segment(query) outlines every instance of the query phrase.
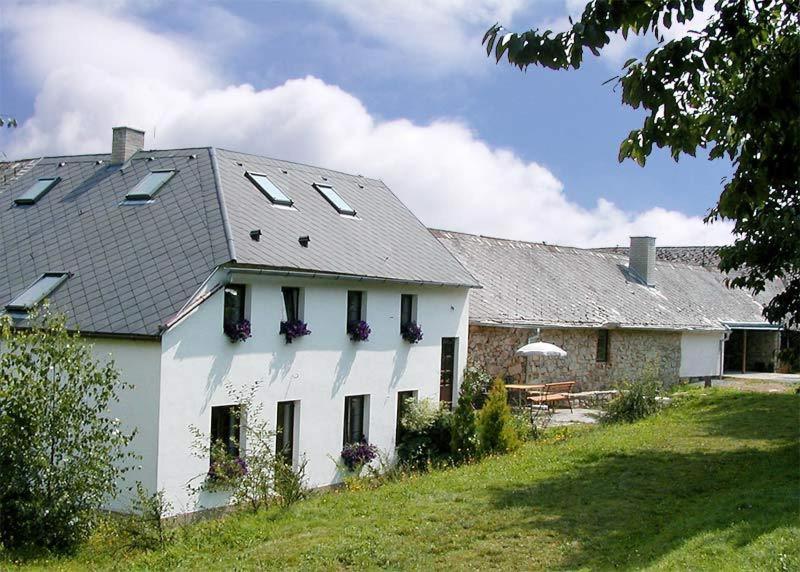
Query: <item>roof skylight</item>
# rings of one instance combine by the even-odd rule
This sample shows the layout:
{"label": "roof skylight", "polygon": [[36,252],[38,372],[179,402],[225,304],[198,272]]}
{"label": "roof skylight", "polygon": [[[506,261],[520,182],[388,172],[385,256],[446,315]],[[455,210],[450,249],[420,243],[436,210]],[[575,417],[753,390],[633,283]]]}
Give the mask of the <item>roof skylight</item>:
{"label": "roof skylight", "polygon": [[56,273],[50,272],[43,275],[24,291],[5,306],[8,311],[28,311],[50,294],[70,276],[66,273],[60,272]]}
{"label": "roof skylight", "polygon": [[159,170],[150,172],[131,190],[126,194],[125,199],[129,201],[145,201],[153,199],[160,190],[175,174],[176,170]]}
{"label": "roof skylight", "polygon": [[258,173],[245,172],[245,176],[274,204],[285,206],[292,206],[293,201],[272,183],[266,175]]}
{"label": "roof skylight", "polygon": [[52,178],[40,178],[20,196],[15,199],[15,203],[19,205],[30,205],[34,204],[61,180],[60,176]]}
{"label": "roof skylight", "polygon": [[335,190],[331,185],[315,183],[313,185],[340,214],[355,216],[356,212]]}

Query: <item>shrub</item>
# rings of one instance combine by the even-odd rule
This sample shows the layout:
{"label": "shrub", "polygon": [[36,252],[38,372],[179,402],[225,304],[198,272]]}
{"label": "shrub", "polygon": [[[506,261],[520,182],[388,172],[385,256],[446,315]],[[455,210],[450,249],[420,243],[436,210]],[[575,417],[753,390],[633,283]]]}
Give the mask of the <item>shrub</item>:
{"label": "shrub", "polygon": [[474,391],[477,385],[473,384],[462,383],[456,408],[452,415],[451,426],[451,441],[450,446],[453,457],[458,461],[464,461],[474,458],[478,451],[478,443],[476,417],[474,405],[475,399]]}
{"label": "shrub", "polygon": [[430,466],[446,462],[450,457],[451,429],[451,413],[443,409],[436,403],[429,399],[417,400],[409,400],[401,419],[402,434],[397,447],[397,456],[400,464],[410,469],[425,470]]}
{"label": "shrub", "polygon": [[480,451],[484,454],[509,452],[519,447],[520,440],[515,429],[511,411],[507,402],[507,393],[504,382],[499,378],[494,381],[486,402],[478,417],[478,432]]}
{"label": "shrub", "polygon": [[469,392],[472,396],[472,401],[473,409],[478,410],[484,406],[490,389],[492,384],[492,377],[484,370],[476,366],[468,366],[465,370],[461,390]]}
{"label": "shrub", "polygon": [[296,470],[280,455],[276,460],[274,471],[274,488],[280,505],[286,507],[305,498],[307,495],[308,490],[305,484],[307,460],[302,458]]}
{"label": "shrub", "polygon": [[167,500],[163,490],[151,494],[140,482],[136,482],[136,493],[131,506],[131,513],[123,518],[122,531],[130,547],[136,549],[153,550],[162,548],[174,539],[174,530],[166,526],[165,518],[172,509],[171,503]]}
{"label": "shrub", "polygon": [[45,308],[42,314],[30,316],[30,328],[14,330],[8,317],[0,319],[0,468],[0,543],[8,549],[43,548],[59,551],[71,550],[88,535],[97,521],[98,509],[117,493],[117,481],[127,469],[126,463],[133,455],[124,451],[133,436],[123,433],[119,419],[108,417],[108,405],[118,400],[117,392],[125,387],[112,361],[102,365],[93,358],[90,346],[83,343],[79,335],[67,331],[64,317],[51,314]]}
{"label": "shrub", "polygon": [[[192,494],[205,490],[229,492],[232,503],[246,506],[255,511],[276,504],[286,504],[287,500],[284,495],[293,498],[304,492],[305,462],[296,470],[282,465],[281,455],[275,453],[274,448],[276,433],[263,418],[262,403],[253,398],[260,385],[256,383],[239,391],[227,383],[227,391],[232,402],[240,405],[234,414],[243,434],[245,445],[237,456],[230,455],[222,443],[210,443],[210,436],[194,427],[190,427],[194,440],[192,447],[195,456],[205,459],[211,459],[209,474],[198,476],[201,481],[199,486],[189,482],[188,489]],[[292,478],[285,474],[287,470],[296,473]],[[288,489],[301,488],[300,494]],[[281,490],[277,487],[288,487]]]}
{"label": "shrub", "polygon": [[656,399],[661,385],[652,379],[638,382],[621,384],[620,389],[620,394],[607,405],[606,410],[601,419],[602,423],[610,423],[633,422],[648,416],[658,411],[660,405]]}

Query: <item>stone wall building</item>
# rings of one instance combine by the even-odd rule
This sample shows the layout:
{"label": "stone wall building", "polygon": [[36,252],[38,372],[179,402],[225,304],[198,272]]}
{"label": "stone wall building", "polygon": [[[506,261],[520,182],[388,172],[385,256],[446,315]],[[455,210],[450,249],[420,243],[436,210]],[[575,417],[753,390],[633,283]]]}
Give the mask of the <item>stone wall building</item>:
{"label": "stone wall building", "polygon": [[[510,381],[531,383],[576,380],[582,390],[609,387],[618,382],[654,378],[669,386],[682,378],[704,378],[718,376],[726,369],[774,369],[779,345],[780,327],[767,323],[762,316],[762,302],[744,291],[727,288],[724,275],[712,267],[678,261],[673,249],[667,249],[668,261],[662,258],[652,237],[634,237],[625,254],[501,239],[437,230],[431,231],[483,286],[471,292],[468,361]],[[518,356],[515,351],[533,339],[553,343],[568,352],[564,358]]]}

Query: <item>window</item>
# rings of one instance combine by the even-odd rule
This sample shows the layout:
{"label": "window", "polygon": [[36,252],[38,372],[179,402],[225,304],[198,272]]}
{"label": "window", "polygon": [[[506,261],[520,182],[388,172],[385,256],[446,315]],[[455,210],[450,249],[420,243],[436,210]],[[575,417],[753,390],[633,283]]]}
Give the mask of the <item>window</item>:
{"label": "window", "polygon": [[609,362],[609,330],[602,329],[598,331],[597,343],[596,360],[598,362]]}
{"label": "window", "polygon": [[272,183],[268,177],[263,174],[246,172],[245,175],[270,201],[271,203],[284,206],[293,206],[293,201]]}
{"label": "window", "polygon": [[366,406],[367,396],[363,395],[345,397],[344,428],[343,444],[345,445],[365,441],[367,437],[365,428]]}
{"label": "window", "polygon": [[416,321],[415,313],[416,307],[416,296],[408,294],[401,294],[400,330],[407,324]]}
{"label": "window", "polygon": [[296,287],[283,287],[282,291],[284,302],[285,313],[286,321],[295,321],[301,319],[300,308],[300,289]]}
{"label": "window", "polygon": [[222,443],[227,454],[233,457],[239,456],[240,450],[240,438],[239,419],[241,410],[239,405],[228,405],[212,407],[211,412],[211,445],[218,443]]}
{"label": "window", "polygon": [[361,291],[347,291],[347,321],[346,326],[364,319],[363,304],[364,293]]}
{"label": "window", "polygon": [[396,428],[395,443],[399,443],[403,435],[403,429],[401,422],[403,416],[408,406],[408,400],[412,399],[415,400],[417,395],[417,391],[399,391],[397,399]]}
{"label": "window", "polygon": [[224,308],[223,327],[239,324],[245,319],[245,304],[246,286],[239,284],[226,285],[224,292]]}
{"label": "window", "polygon": [[128,201],[147,201],[153,199],[163,186],[175,175],[176,171],[172,170],[157,170],[149,173],[130,191],[126,194],[125,199]]}
{"label": "window", "polygon": [[277,403],[276,443],[275,452],[277,456],[282,457],[287,465],[292,466],[294,457],[294,434],[295,412],[295,401],[287,401]]}
{"label": "window", "polygon": [[11,312],[16,311],[28,311],[58,288],[69,276],[67,273],[45,273],[29,287],[6,305],[6,309]]}
{"label": "window", "polygon": [[334,208],[341,214],[353,216],[356,216],[356,211],[350,207],[346,201],[336,192],[332,186],[315,183],[313,185]]}
{"label": "window", "polygon": [[442,338],[441,347],[440,387],[440,403],[446,404],[448,409],[452,409],[453,393],[453,387],[455,378],[456,364],[456,350],[458,338]]}
{"label": "window", "polygon": [[16,205],[31,205],[36,203],[40,199],[61,180],[59,176],[54,178],[40,178],[24,193],[15,200]]}

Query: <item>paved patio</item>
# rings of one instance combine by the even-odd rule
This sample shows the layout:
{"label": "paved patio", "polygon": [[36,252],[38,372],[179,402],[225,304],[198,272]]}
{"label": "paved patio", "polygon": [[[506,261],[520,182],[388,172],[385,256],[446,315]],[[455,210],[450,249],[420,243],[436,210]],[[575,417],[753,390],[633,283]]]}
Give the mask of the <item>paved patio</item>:
{"label": "paved patio", "polygon": [[549,427],[570,425],[575,424],[592,424],[597,422],[602,412],[598,409],[579,408],[575,408],[571,411],[568,409],[556,409],[551,418],[548,424]]}
{"label": "paved patio", "polygon": [[724,374],[722,380],[730,379],[731,380],[752,380],[782,383],[800,384],[800,374],[772,373],[767,373],[751,372],[742,374],[726,373]]}

